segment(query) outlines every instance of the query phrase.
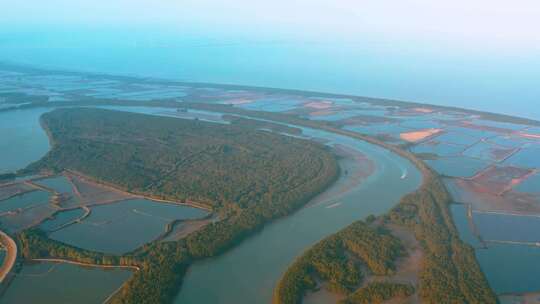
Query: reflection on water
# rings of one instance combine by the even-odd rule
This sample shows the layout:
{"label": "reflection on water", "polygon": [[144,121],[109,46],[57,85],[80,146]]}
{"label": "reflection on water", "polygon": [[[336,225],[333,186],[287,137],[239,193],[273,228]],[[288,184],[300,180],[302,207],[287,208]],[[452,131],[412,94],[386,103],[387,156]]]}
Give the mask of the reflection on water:
{"label": "reflection on water", "polygon": [[[453,218],[462,239],[476,248],[476,256],[480,265],[486,276],[490,285],[497,294],[531,292],[540,290],[540,280],[537,279],[540,272],[540,247],[535,247],[523,245],[500,244],[488,243],[488,247],[479,249],[480,245],[477,238],[473,234],[467,218],[467,212],[464,205],[452,205],[451,207]],[[521,222],[515,222],[512,226],[504,225],[500,226],[498,231],[516,229],[520,229]],[[494,235],[491,232],[490,237],[496,237],[500,240],[506,236],[504,234]]]}
{"label": "reflection on water", "polygon": [[101,303],[112,293],[126,280],[132,275],[131,271],[123,269],[109,269],[105,270],[97,268],[82,267],[74,265],[62,263],[38,263],[34,264],[26,264],[13,280],[9,287],[0,299],[0,303],[29,303],[52,304],[70,304],[74,303],[87,304],[92,304]]}
{"label": "reflection on water", "polygon": [[44,131],[39,124],[39,119],[40,115],[50,110],[42,109],[25,110],[4,112],[0,112],[0,173],[18,170],[23,168],[32,162],[39,160],[49,149],[49,141]]}

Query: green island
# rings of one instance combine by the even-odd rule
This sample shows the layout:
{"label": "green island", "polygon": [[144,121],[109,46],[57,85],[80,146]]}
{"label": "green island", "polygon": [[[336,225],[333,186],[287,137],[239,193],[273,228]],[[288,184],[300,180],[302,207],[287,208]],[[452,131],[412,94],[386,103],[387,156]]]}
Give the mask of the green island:
{"label": "green island", "polygon": [[339,176],[339,168],[333,154],[321,144],[243,126],[241,122],[229,125],[217,125],[211,123],[95,109],[59,109],[42,116],[42,123],[52,141],[52,149],[43,159],[29,166],[24,172],[50,171],[55,172],[70,170],[89,176],[97,181],[135,193],[209,208],[219,216],[220,220],[207,225],[177,242],[153,242],[123,256],[113,256],[81,249],[49,239],[46,234],[38,230],[25,231],[18,235],[23,258],[52,258],[65,259],[100,265],[122,265],[140,268],[113,297],[110,303],[142,303],[171,302],[181,285],[181,281],[186,269],[194,260],[214,256],[224,251],[262,227],[268,221],[289,214],[302,206],[332,183]]}

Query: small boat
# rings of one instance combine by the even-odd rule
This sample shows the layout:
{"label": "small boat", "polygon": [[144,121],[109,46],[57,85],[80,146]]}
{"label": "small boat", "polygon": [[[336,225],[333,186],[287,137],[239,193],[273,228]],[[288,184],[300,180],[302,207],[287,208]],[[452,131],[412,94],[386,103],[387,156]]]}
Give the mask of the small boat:
{"label": "small boat", "polygon": [[328,209],[337,207],[341,205],[341,202],[336,202],[336,203],[329,205],[324,208],[327,208]]}
{"label": "small boat", "polygon": [[407,178],[408,174],[408,171],[405,169],[403,172],[402,176],[399,178],[403,179]]}

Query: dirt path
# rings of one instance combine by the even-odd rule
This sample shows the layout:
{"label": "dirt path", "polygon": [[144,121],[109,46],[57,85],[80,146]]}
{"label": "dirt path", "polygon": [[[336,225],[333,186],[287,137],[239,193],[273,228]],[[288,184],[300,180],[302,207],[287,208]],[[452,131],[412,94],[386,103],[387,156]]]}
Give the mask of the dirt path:
{"label": "dirt path", "polygon": [[6,251],[6,256],[2,265],[0,268],[0,283],[3,282],[6,277],[14,266],[17,256],[17,248],[16,244],[13,239],[4,232],[0,231],[0,241],[4,247]]}
{"label": "dirt path", "polygon": [[45,262],[60,263],[64,263],[76,265],[81,266],[92,267],[108,269],[120,268],[127,269],[135,270],[139,270],[141,269],[137,266],[119,265],[107,265],[97,264],[78,262],[64,259],[54,258],[41,258],[37,259],[33,259],[30,261],[39,262]]}

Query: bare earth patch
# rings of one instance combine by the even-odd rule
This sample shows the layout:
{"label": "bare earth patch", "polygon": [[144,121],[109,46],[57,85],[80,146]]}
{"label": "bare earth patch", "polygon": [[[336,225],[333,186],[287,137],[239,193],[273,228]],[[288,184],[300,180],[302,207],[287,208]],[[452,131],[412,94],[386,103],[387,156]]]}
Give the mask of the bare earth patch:
{"label": "bare earth patch", "polygon": [[413,111],[420,113],[429,114],[429,113],[433,113],[434,111],[434,110],[430,108],[420,107],[415,107],[417,108],[413,108]]}
{"label": "bare earth patch", "polygon": [[469,181],[475,183],[478,189],[482,189],[481,192],[487,192],[496,195],[502,195],[528,178],[536,173],[536,170],[519,168],[510,166],[502,167],[492,166],[472,177]]}
{"label": "bare earth patch", "polygon": [[485,211],[496,211],[505,212],[518,215],[529,214],[540,214],[540,202],[539,197],[531,194],[512,191],[507,191],[500,195],[496,194],[493,190],[480,183],[469,180],[456,178],[449,182],[448,185],[453,196],[456,201],[462,203],[470,203],[474,210]]}
{"label": "bare earth patch", "polygon": [[335,145],[335,153],[341,157],[342,157],[339,162],[341,168],[347,168],[346,170],[342,170],[340,178],[335,183],[329,190],[318,196],[309,204],[312,205],[326,202],[331,198],[338,197],[342,194],[347,192],[352,189],[353,189],[361,183],[368,177],[374,173],[375,168],[375,164],[362,153],[356,150],[340,145]]}
{"label": "bare earth patch", "polygon": [[310,113],[310,116],[325,116],[335,114],[336,112],[329,110],[318,110],[320,111],[315,111]]}
{"label": "bare earth patch", "polygon": [[235,105],[240,105],[253,103],[255,101],[252,99],[240,98],[238,99],[234,99],[225,101],[224,104]]}
{"label": "bare earth patch", "polygon": [[323,109],[327,109],[332,107],[333,106],[333,102],[329,101],[318,101],[316,102],[309,102],[304,104],[304,107],[322,110]]}
{"label": "bare earth patch", "polygon": [[430,128],[432,129],[427,129],[402,133],[400,134],[400,138],[405,141],[415,143],[435,136],[443,131],[442,129],[434,128]]}
{"label": "bare earth patch", "polygon": [[518,132],[517,134],[518,136],[530,139],[536,139],[540,140],[540,134],[535,134],[522,132]]}
{"label": "bare earth patch", "polygon": [[402,299],[398,298],[383,302],[389,304],[420,303],[417,291],[418,287],[420,269],[424,254],[420,245],[412,232],[400,226],[393,224],[388,224],[384,226],[389,229],[393,235],[400,239],[406,250],[406,256],[397,260],[396,265],[396,270],[394,274],[390,276],[367,276],[363,284],[364,287],[371,282],[384,281],[405,284],[409,284],[415,287],[416,293],[408,298]]}

